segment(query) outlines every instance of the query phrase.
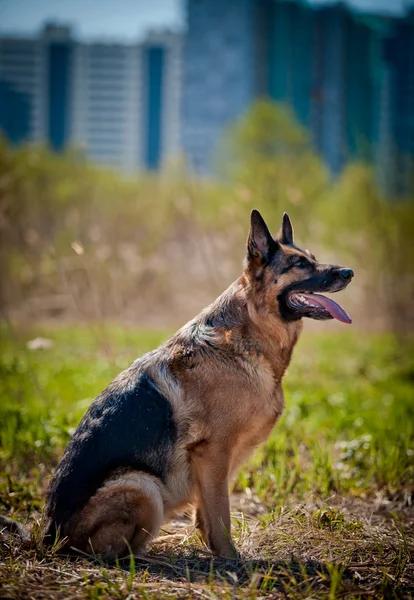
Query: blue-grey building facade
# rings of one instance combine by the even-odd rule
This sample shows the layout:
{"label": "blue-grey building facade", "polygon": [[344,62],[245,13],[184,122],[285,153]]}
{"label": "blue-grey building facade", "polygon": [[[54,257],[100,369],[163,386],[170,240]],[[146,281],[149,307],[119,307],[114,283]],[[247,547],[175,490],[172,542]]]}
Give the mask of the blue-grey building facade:
{"label": "blue-grey building facade", "polygon": [[257,94],[258,78],[257,42],[259,21],[256,14],[257,5],[251,0],[196,0],[187,2],[187,33],[184,40],[183,63],[182,143],[184,153],[191,168],[203,172],[211,172],[218,143],[225,128],[251,104]]}
{"label": "blue-grey building facade", "polygon": [[189,165],[204,173],[214,170],[214,157],[226,126],[239,117],[257,97],[266,96],[291,107],[300,123],[308,129],[316,150],[322,155],[333,174],[338,174],[348,159],[363,158],[376,164],[381,179],[395,187],[396,180],[405,181],[414,176],[409,156],[414,157],[414,12],[409,10],[409,3],[398,0],[389,3],[381,0],[333,2],[320,0],[187,0],[188,28],[184,43],[183,66],[183,104],[182,113],[183,147]]}

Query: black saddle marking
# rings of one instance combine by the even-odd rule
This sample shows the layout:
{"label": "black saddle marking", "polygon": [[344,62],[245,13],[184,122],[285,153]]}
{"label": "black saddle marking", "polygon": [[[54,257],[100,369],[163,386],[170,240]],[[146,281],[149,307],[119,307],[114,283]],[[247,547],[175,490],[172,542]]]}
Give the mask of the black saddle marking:
{"label": "black saddle marking", "polygon": [[50,484],[46,509],[46,514],[52,527],[51,536],[59,525],[64,533],[65,524],[77,511],[83,507],[113,471],[120,469],[130,469],[144,471],[164,480],[168,471],[171,450],[177,438],[177,434],[171,404],[146,374],[140,374],[134,386],[113,382],[92,404],[79,425],[67,447]]}

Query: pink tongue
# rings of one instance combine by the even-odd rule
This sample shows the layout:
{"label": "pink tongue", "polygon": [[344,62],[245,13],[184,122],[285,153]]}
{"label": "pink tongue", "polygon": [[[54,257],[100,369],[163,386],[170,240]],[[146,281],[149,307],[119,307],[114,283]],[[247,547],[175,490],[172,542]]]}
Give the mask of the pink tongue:
{"label": "pink tongue", "polygon": [[348,315],[341,306],[336,303],[332,300],[322,295],[318,294],[301,294],[305,296],[310,303],[315,304],[324,308],[334,318],[340,321],[348,324],[352,323],[352,319]]}

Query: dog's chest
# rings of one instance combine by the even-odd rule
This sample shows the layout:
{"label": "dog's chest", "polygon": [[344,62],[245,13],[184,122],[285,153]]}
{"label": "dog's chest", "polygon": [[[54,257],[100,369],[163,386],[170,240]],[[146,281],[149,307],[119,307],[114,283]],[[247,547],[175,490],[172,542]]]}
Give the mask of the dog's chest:
{"label": "dog's chest", "polygon": [[234,435],[230,459],[230,477],[234,475],[235,471],[248,457],[258,445],[266,441],[270,434],[277,420],[279,415],[275,413],[273,415],[259,414],[252,414],[249,421],[244,428],[240,430]]}
{"label": "dog's chest", "polygon": [[276,369],[265,359],[262,356],[255,366],[254,386],[252,388],[249,400],[252,408],[256,409],[257,414],[267,415],[269,417],[273,416],[278,417],[282,413],[284,406],[284,397],[281,382],[282,376],[284,371],[284,367]]}
{"label": "dog's chest", "polygon": [[265,368],[256,388],[252,388],[245,396],[240,398],[238,426],[233,429],[231,458],[230,463],[230,475],[234,472],[254,450],[260,444],[267,440],[276,422],[283,412],[284,402],[284,397],[281,384]]}

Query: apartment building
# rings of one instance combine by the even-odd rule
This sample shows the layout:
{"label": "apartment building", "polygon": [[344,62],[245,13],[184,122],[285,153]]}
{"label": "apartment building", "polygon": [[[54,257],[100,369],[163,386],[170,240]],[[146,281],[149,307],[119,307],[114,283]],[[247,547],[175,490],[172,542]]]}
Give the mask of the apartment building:
{"label": "apartment building", "polygon": [[142,169],[158,169],[180,151],[181,36],[167,31],[150,32],[144,41],[136,44],[96,43],[81,43],[74,39],[69,28],[63,26],[47,25],[38,37],[30,39],[8,37],[0,39],[0,129],[13,143],[28,142],[46,142],[57,152],[71,145],[80,147],[89,159],[97,163],[127,171]]}

